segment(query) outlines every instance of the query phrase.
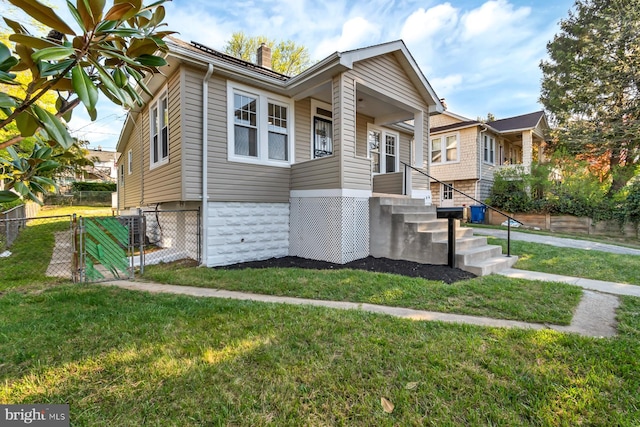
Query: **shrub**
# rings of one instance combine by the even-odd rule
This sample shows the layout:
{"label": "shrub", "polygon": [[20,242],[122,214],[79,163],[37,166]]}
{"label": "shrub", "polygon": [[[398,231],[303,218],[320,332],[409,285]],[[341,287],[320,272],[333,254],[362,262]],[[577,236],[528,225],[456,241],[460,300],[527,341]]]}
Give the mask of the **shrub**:
{"label": "shrub", "polygon": [[113,192],[117,191],[117,183],[101,182],[73,182],[72,185],[72,192],[87,191],[106,191]]}
{"label": "shrub", "polygon": [[621,204],[621,213],[623,216],[625,221],[630,222],[636,224],[640,224],[640,179],[636,179],[632,184],[628,185],[627,192],[626,200]]}
{"label": "shrub", "polygon": [[497,171],[494,178],[494,183],[490,193],[490,199],[493,207],[509,212],[528,212],[531,206],[531,201],[527,189],[529,180],[528,175],[524,168],[511,168]]}

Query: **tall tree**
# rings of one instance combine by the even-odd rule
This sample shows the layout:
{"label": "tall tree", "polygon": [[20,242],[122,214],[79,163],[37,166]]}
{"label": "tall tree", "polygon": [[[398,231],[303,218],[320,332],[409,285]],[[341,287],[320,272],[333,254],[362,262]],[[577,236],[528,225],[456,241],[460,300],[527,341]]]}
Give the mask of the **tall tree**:
{"label": "tall tree", "polygon": [[577,0],[567,19],[560,21],[561,30],[547,46],[549,59],[542,61],[540,66],[543,72],[541,101],[557,125],[556,146],[562,146],[569,152],[597,164],[604,161],[612,183],[608,194],[613,194],[625,185],[634,174],[640,158],[640,0]]}
{"label": "tall tree", "polygon": [[[0,84],[18,86],[17,73],[29,69],[31,77],[23,92],[0,91],[0,131],[10,131],[15,124],[15,134],[6,135],[0,143],[0,150],[6,150],[6,156],[0,156],[0,179],[8,179],[6,190],[0,191],[0,202],[22,197],[38,200],[35,194],[50,189],[55,184],[46,175],[61,165],[54,158],[57,146],[67,151],[76,141],[70,136],[63,119],[67,120],[75,107],[83,103],[93,121],[96,116],[96,104],[101,93],[114,103],[127,107],[143,104],[138,88],[150,94],[144,83],[147,74],[159,72],[158,68],[167,62],[156,53],[167,51],[163,38],[173,32],[159,30],[164,24],[165,11],[162,5],[166,0],[160,0],[146,7],[141,0],[114,0],[113,5],[107,8],[104,0],[77,0],[75,5],[69,0],[67,5],[79,31],[75,30],[49,7],[34,0],[9,0],[12,4],[43,25],[51,29],[45,37],[34,36],[20,23],[4,17],[4,21],[13,32],[9,36],[12,47],[0,42]],[[14,146],[30,136],[37,136],[38,141],[28,158],[21,157]],[[52,92],[56,93],[55,112],[50,111],[38,105],[38,101]]]}
{"label": "tall tree", "polygon": [[306,47],[298,45],[294,42],[290,40],[276,42],[264,36],[249,36],[242,32],[234,32],[224,48],[224,52],[235,57],[251,62],[256,62],[256,56],[257,50],[262,43],[268,46],[272,49],[272,69],[277,72],[287,75],[295,75],[302,72],[312,64],[309,53]]}

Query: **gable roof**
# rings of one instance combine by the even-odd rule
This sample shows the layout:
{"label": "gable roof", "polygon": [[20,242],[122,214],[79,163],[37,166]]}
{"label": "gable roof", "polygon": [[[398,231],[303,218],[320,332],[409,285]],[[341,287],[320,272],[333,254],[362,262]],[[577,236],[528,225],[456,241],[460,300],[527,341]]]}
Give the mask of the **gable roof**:
{"label": "gable roof", "polygon": [[211,57],[219,59],[229,64],[237,65],[267,76],[284,81],[288,80],[290,77],[276,72],[269,68],[263,67],[248,61],[243,60],[216,50],[198,42],[192,41],[189,43],[174,37],[168,35],[168,39],[175,44],[187,50],[193,51],[195,53],[204,53],[211,56]]}
{"label": "gable roof", "polygon": [[501,132],[516,131],[536,128],[545,115],[543,111],[539,111],[522,115],[493,121],[486,123],[488,125]]}
{"label": "gable roof", "polygon": [[[214,69],[215,73],[237,81],[256,86],[297,99],[308,96],[307,91],[324,83],[338,74],[352,69],[355,62],[387,54],[395,54],[403,69],[429,107],[426,114],[436,114],[444,111],[444,106],[425,77],[411,54],[402,40],[398,40],[390,42],[343,52],[335,52],[296,76],[290,77],[247,61],[242,60],[195,42],[189,43],[169,35],[166,40],[169,50],[165,56],[168,62],[167,68],[183,62],[199,68]],[[138,114],[132,110],[128,114],[118,140],[116,150],[120,150],[120,145],[128,136],[132,130],[134,117]],[[145,82],[150,90],[154,93],[166,79],[155,79],[152,74]],[[152,84],[156,80],[160,83]]]}

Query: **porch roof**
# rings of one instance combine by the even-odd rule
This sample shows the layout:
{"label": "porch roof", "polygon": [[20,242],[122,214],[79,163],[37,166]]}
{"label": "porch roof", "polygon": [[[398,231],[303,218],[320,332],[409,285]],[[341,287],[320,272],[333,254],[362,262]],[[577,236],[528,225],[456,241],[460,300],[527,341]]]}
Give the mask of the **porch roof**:
{"label": "porch roof", "polygon": [[543,119],[545,115],[543,111],[539,111],[523,115],[492,121],[486,124],[501,132],[507,132],[527,130],[536,128]]}

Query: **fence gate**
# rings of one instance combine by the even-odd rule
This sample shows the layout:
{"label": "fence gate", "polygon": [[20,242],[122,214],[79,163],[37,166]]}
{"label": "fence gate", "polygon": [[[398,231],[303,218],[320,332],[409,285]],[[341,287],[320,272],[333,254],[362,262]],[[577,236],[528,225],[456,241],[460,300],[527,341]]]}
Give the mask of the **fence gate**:
{"label": "fence gate", "polygon": [[133,222],[136,217],[79,217],[76,230],[76,237],[78,252],[78,270],[80,282],[94,282],[112,280],[132,279],[134,275],[134,249],[131,233],[135,228]]}

